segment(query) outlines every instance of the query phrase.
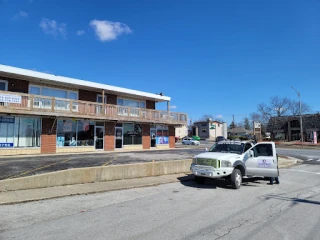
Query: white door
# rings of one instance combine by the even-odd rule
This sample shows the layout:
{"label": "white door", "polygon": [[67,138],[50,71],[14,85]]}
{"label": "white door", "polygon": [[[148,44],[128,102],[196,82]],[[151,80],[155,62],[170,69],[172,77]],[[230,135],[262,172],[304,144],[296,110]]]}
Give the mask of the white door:
{"label": "white door", "polygon": [[[259,143],[245,153],[244,162],[245,162],[247,175],[258,176],[273,177],[277,177],[278,175],[278,161],[276,152],[275,143],[273,142],[270,142],[266,143]],[[253,156],[250,156],[250,154],[253,150]]]}

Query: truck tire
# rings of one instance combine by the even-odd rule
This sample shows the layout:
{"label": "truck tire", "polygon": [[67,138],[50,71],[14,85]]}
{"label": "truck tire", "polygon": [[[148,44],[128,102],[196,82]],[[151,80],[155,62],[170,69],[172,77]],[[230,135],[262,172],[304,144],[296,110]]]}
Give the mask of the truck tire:
{"label": "truck tire", "polygon": [[241,185],[242,181],[242,175],[240,170],[238,169],[234,169],[231,175],[231,184],[232,188],[237,189],[239,189]]}
{"label": "truck tire", "polygon": [[204,184],[205,180],[205,178],[203,177],[195,176],[195,179],[196,183],[200,184]]}

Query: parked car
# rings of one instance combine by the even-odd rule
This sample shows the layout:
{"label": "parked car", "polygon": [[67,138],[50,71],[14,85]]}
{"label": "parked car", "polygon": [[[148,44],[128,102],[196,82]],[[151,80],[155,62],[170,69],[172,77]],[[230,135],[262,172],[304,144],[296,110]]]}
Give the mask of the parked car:
{"label": "parked car", "polygon": [[220,136],[216,137],[216,142],[225,141],[226,140],[223,136]]}
{"label": "parked car", "polygon": [[195,140],[200,141],[200,137],[198,136],[193,136],[192,138]]}
{"label": "parked car", "polygon": [[182,144],[187,145],[200,145],[200,142],[199,141],[189,137],[185,138],[182,139]]}

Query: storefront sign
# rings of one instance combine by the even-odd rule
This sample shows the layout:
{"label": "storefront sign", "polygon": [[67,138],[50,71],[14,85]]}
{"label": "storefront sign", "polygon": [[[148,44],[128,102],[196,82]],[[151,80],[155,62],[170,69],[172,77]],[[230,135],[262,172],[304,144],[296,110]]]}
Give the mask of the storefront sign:
{"label": "storefront sign", "polygon": [[13,147],[13,143],[0,143],[0,148],[12,148]]}
{"label": "storefront sign", "polygon": [[317,132],[315,130],[313,133],[314,140],[314,144],[317,144]]}
{"label": "storefront sign", "polygon": [[4,94],[0,93],[0,102],[9,103],[14,103],[21,104],[21,96],[17,95],[8,94]]}
{"label": "storefront sign", "polygon": [[1,117],[0,118],[0,123],[15,123],[15,118]]}

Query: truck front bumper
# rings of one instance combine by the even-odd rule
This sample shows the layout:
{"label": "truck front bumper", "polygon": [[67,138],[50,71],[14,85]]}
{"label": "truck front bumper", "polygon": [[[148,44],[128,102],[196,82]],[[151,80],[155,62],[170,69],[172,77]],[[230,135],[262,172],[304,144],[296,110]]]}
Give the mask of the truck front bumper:
{"label": "truck front bumper", "polygon": [[209,178],[218,178],[225,177],[231,175],[233,168],[222,168],[216,169],[213,167],[200,165],[192,164],[191,163],[190,170],[195,176],[199,176]]}

